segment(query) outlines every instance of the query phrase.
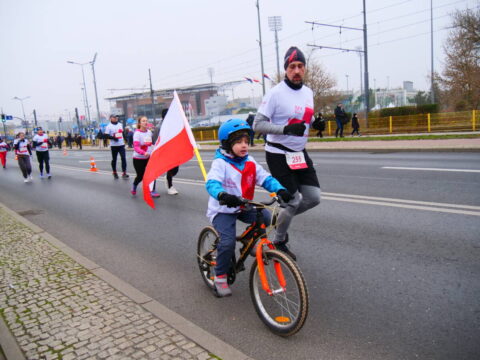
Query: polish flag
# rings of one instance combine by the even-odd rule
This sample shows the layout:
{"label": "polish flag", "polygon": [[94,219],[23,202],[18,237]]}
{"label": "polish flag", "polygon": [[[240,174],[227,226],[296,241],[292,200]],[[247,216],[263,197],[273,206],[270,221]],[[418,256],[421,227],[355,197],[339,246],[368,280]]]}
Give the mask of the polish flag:
{"label": "polish flag", "polygon": [[161,175],[169,170],[190,160],[194,155],[194,150],[197,146],[192,132],[177,93],[174,90],[174,97],[170,106],[167,114],[163,121],[158,138],[149,159],[143,178],[143,190],[145,202],[153,208],[155,208],[150,192],[149,185]]}

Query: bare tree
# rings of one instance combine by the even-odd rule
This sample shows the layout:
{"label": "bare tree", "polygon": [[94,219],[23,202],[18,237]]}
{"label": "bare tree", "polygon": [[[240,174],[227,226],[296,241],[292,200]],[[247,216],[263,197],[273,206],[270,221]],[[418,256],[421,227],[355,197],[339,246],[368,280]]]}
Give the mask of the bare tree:
{"label": "bare tree", "polygon": [[322,65],[311,60],[309,60],[305,75],[304,82],[308,87],[312,89],[314,97],[314,109],[324,109],[330,107],[338,101],[339,95],[333,89],[336,85],[336,80],[324,69]]}
{"label": "bare tree", "polygon": [[442,102],[449,108],[457,110],[461,110],[478,109],[480,102],[480,10],[473,11],[468,9],[463,11],[457,11],[452,15],[453,21],[451,32],[444,45],[444,50],[446,54],[445,66],[442,76],[438,79],[442,87]]}

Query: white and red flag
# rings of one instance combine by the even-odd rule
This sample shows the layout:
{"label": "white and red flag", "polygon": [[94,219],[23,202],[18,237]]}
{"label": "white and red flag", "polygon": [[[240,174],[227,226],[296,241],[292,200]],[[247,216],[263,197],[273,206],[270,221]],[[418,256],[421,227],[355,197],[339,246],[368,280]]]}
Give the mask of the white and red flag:
{"label": "white and red flag", "polygon": [[150,192],[149,185],[163,173],[192,159],[197,147],[195,140],[177,93],[174,90],[174,97],[161,126],[160,133],[149,159],[143,178],[143,190],[145,202],[153,208],[155,208]]}

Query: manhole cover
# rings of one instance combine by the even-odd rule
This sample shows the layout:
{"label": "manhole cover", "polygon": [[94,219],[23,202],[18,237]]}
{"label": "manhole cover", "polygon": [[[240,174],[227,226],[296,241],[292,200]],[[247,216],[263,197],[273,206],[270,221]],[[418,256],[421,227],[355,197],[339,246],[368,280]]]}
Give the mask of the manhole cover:
{"label": "manhole cover", "polygon": [[17,213],[23,216],[34,215],[38,215],[43,213],[45,211],[41,210],[29,209],[30,210],[18,211],[17,212]]}

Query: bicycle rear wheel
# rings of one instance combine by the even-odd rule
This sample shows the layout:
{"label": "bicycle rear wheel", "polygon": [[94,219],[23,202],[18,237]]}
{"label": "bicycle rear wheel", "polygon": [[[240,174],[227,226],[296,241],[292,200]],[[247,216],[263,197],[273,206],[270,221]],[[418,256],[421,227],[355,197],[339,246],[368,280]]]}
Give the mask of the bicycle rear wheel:
{"label": "bicycle rear wheel", "polygon": [[205,227],[201,232],[198,239],[197,246],[197,260],[200,271],[202,278],[208,287],[212,289],[214,288],[214,269],[216,262],[216,250],[218,243],[219,239],[218,235],[213,227]]}
{"label": "bicycle rear wheel", "polygon": [[[273,294],[269,295],[263,288],[259,275],[257,259],[252,266],[250,274],[250,291],[252,300],[256,311],[260,318],[272,332],[278,335],[286,337],[294,334],[300,330],[304,324],[308,313],[308,294],[306,284],[302,274],[297,264],[288,256],[277,250],[268,250],[264,252],[264,265],[266,277]],[[283,289],[279,282],[275,268],[276,262],[281,267],[287,286]]]}

